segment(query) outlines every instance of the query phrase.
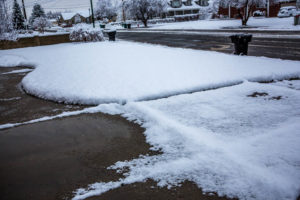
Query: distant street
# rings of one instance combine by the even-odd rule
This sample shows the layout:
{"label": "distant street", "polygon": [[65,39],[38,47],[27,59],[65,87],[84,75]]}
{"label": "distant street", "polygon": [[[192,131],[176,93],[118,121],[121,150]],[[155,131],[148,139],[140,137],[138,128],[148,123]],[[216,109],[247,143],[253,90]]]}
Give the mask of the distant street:
{"label": "distant street", "polygon": [[[240,32],[236,30],[226,31],[219,30],[215,31],[199,31],[187,30],[189,31],[175,30],[153,31],[148,29],[144,31],[137,30],[123,31],[119,31],[116,38],[120,39],[139,42],[164,45],[172,47],[178,47],[202,50],[209,50],[221,52],[229,54],[233,52],[233,45],[230,40],[229,36]],[[253,34],[252,42],[249,43],[249,50],[248,55],[253,56],[263,56],[273,58],[277,58],[293,60],[300,60],[300,32],[277,31],[279,32],[271,31],[242,31],[248,33]]]}

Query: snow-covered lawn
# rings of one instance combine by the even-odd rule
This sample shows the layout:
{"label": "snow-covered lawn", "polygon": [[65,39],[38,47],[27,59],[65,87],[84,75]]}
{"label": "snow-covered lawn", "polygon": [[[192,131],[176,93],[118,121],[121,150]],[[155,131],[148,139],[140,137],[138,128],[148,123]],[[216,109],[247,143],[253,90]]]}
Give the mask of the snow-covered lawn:
{"label": "snow-covered lawn", "polygon": [[[153,25],[150,29],[191,29],[195,30],[200,29],[218,29],[227,28],[232,29],[239,28],[241,25],[241,20],[237,19],[223,20],[217,19],[215,20],[204,20],[185,22],[178,22],[174,23],[164,24]],[[266,29],[271,30],[300,30],[300,26],[295,26],[293,25],[294,21],[294,17],[282,18],[257,18],[251,17],[247,23],[248,27],[248,28],[262,30]]]}
{"label": "snow-covered lawn", "polygon": [[300,193],[300,101],[299,80],[275,82],[268,84],[254,82],[286,79],[291,78],[300,78],[300,62],[266,58],[229,55],[219,53],[167,47],[126,42],[101,42],[99,43],[74,43],[0,51],[0,66],[30,65],[37,68],[23,79],[22,84],[26,91],[40,97],[57,101],[99,105],[79,111],[64,113],[55,117],[47,117],[23,123],[0,125],[0,129],[77,114],[102,111],[111,114],[120,114],[144,127],[146,139],[154,150],[160,150],[162,154],[151,156],[145,156],[129,161],[121,161],[110,167],[121,173],[125,169],[125,178],[116,182],[96,183],[85,189],[79,189],[74,199],[80,199],[99,194],[122,185],[145,180],[149,178],[156,180],[159,186],[175,186],[186,180],[194,182],[206,192],[217,192],[220,196],[236,197],[243,199],[270,200],[295,199]]}
{"label": "snow-covered lawn", "polygon": [[281,79],[300,76],[300,62],[275,59],[251,57],[244,57],[211,52],[157,46],[125,42],[118,42],[114,43],[104,42],[101,43],[88,43],[66,44],[18,49],[1,51],[0,58],[0,65],[12,66],[22,64],[36,65],[36,69],[25,77],[22,82],[24,89],[28,92],[39,97],[61,102],[88,104],[96,105],[100,103],[121,102],[154,99],[182,93],[186,93],[231,85],[239,83],[245,80],[264,80]]}

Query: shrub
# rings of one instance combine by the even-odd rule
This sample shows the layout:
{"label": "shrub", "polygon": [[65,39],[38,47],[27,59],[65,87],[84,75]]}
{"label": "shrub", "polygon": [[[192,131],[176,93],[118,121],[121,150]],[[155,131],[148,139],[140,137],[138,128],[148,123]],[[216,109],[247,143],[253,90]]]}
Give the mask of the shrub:
{"label": "shrub", "polygon": [[70,40],[75,41],[82,41],[87,42],[92,41],[90,42],[104,41],[104,37],[102,31],[91,28],[87,26],[85,26],[81,24],[77,25],[72,29],[72,30],[70,34]]}
{"label": "shrub", "polygon": [[46,27],[51,27],[51,23],[44,17],[39,17],[35,19],[33,23],[33,28],[37,29],[39,32],[44,33]]}

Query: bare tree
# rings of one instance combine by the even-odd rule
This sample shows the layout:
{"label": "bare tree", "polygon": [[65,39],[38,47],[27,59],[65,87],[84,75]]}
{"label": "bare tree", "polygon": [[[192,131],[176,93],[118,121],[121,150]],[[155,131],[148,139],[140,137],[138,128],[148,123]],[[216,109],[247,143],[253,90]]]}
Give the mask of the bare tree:
{"label": "bare tree", "polygon": [[17,34],[13,27],[12,20],[11,20],[12,18],[10,14],[9,16],[8,9],[6,4],[6,0],[0,0],[0,40],[16,40],[17,38]]}
{"label": "bare tree", "polygon": [[147,21],[152,18],[158,16],[166,11],[167,5],[167,1],[165,0],[128,0],[124,1],[125,10],[127,11],[128,15],[132,17],[142,21],[145,27],[147,27]]}
{"label": "bare tree", "polygon": [[51,27],[51,23],[46,19],[48,18],[42,17],[37,17],[39,18],[35,18],[35,20],[33,22],[33,26],[36,30],[37,28],[39,32],[44,33],[46,27]]}
{"label": "bare tree", "polygon": [[104,18],[112,19],[113,17],[117,15],[117,5],[115,4],[110,0],[98,0],[96,7],[96,14],[97,18],[103,19]]}
{"label": "bare tree", "polygon": [[[220,0],[220,3],[224,5],[226,4],[237,8],[238,16],[240,17],[243,26],[246,26],[249,19],[252,13],[258,4],[259,5],[266,5],[267,1],[268,0]],[[272,2],[274,2],[273,0]]]}

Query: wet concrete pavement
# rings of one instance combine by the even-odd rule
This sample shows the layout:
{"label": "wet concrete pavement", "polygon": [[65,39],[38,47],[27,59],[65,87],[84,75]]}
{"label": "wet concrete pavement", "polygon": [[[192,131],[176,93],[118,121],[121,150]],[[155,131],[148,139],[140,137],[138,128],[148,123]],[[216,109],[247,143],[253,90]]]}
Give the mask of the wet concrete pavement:
{"label": "wet concrete pavement", "polygon": [[71,197],[71,192],[81,187],[85,187],[89,184],[99,181],[107,181],[116,180],[120,177],[113,172],[106,169],[109,166],[120,160],[131,159],[137,157],[141,154],[145,154],[149,152],[149,145],[145,144],[145,139],[142,133],[143,129],[126,121],[118,116],[110,116],[102,114],[85,114],[76,116],[27,125],[0,131],[0,188],[2,200],[23,199],[44,199],[42,200],[63,199],[66,197]]}
{"label": "wet concrete pavement", "polygon": [[47,101],[42,100],[32,96],[26,94],[22,89],[20,84],[22,79],[27,73],[23,73],[3,74],[14,70],[27,69],[24,67],[6,68],[0,67],[0,114],[1,112],[0,124],[11,123],[23,122],[39,118],[46,116],[51,116],[59,114],[65,111],[69,111],[80,110],[84,108],[83,106],[75,105],[70,105],[55,103]]}
{"label": "wet concrete pavement", "polygon": [[[72,192],[81,187],[87,187],[89,183],[113,181],[122,177],[117,172],[105,169],[118,161],[130,160],[141,155],[159,153],[149,151],[150,146],[145,142],[144,129],[137,125],[129,122],[120,116],[112,116],[100,113],[94,114],[85,114],[20,126],[8,129],[0,130],[0,188],[1,200],[56,200],[69,199],[73,196]],[[83,109],[83,106],[73,106],[56,103],[39,99],[28,95],[23,92],[19,84],[22,78],[27,73],[15,74],[2,74],[17,68],[0,68],[0,124],[26,121],[42,117],[46,115],[54,115],[65,111]],[[105,193],[99,197],[92,197],[88,200],[103,199],[122,199],[126,200],[139,199],[154,199],[158,200],[173,199],[207,199],[212,200],[223,199],[214,194],[210,195],[203,195],[201,190],[189,182],[184,183],[182,187],[177,187],[171,190],[164,188],[158,188],[152,180],[145,183],[137,183],[123,186]]]}

